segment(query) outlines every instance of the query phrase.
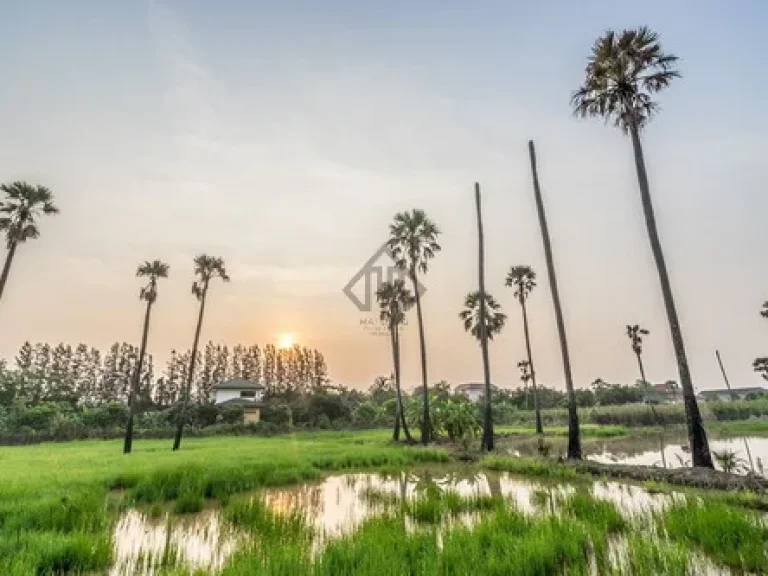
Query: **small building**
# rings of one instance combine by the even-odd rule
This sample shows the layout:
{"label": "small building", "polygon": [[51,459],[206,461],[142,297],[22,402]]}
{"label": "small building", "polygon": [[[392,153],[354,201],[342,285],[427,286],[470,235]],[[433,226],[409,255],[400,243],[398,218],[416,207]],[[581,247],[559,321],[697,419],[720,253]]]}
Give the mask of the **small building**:
{"label": "small building", "polygon": [[455,386],[455,392],[458,393],[463,394],[473,402],[479,402],[485,395],[485,383],[465,383]]}
{"label": "small building", "polygon": [[682,394],[679,385],[674,381],[670,380],[663,383],[651,384],[649,392],[646,403],[678,403],[683,401]]}
{"label": "small building", "polygon": [[744,388],[721,389],[709,390],[701,390],[698,395],[699,398],[705,401],[729,401],[733,399],[737,399],[742,400],[751,395],[759,396],[760,395],[768,394],[768,389],[760,387],[746,387]]}
{"label": "small building", "polygon": [[254,423],[260,421],[260,414],[264,404],[264,399],[266,387],[262,384],[239,378],[235,378],[214,384],[211,389],[214,403],[220,406],[237,406],[243,409],[245,423]]}

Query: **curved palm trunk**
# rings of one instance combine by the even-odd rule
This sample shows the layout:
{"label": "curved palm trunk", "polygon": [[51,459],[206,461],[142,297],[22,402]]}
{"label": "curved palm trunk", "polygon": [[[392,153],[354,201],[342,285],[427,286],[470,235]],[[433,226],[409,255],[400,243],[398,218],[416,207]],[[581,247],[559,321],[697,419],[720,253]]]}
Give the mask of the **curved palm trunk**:
{"label": "curved palm trunk", "polygon": [[199,341],[204,314],[208,285],[206,281],[200,302],[199,315],[195,333],[189,368],[183,394],[182,405],[179,417],[178,425],[174,439],[173,452],[180,448],[186,416],[186,411],[190,396],[192,380],[193,379],[197,356]]}
{"label": "curved palm trunk", "polygon": [[478,236],[478,270],[480,299],[479,306],[480,342],[482,355],[485,389],[483,435],[481,450],[493,451],[494,447],[494,437],[492,417],[492,391],[490,373],[486,319],[485,289],[484,276],[484,244],[481,205],[480,184],[475,182],[475,197],[477,214]]}
{"label": "curved palm trunk", "polygon": [[8,251],[0,279],[0,300],[2,298],[12,264],[18,244],[15,240],[9,247]]}
{"label": "curved palm trunk", "polygon": [[133,377],[128,399],[129,411],[125,434],[123,451],[125,455],[131,452],[132,447],[135,407],[146,349],[148,337],[152,304],[151,299],[148,299],[145,315],[142,338],[137,367]]}
{"label": "curved palm trunk", "polygon": [[532,359],[532,355],[526,306],[525,299],[521,290],[520,298],[520,302],[522,310],[524,333],[528,361],[531,372],[531,379],[534,402],[535,418],[536,434],[543,434],[543,428],[539,403],[535,371]]}
{"label": "curved palm trunk", "polygon": [[649,187],[643,152],[637,127],[633,125],[630,130],[643,210],[650,243],[657,269],[677,363],[686,410],[688,434],[694,466],[714,468],[706,433],[696,399],[689,368],[683,338],[657,228]]}
{"label": "curved palm trunk", "polygon": [[560,344],[566,386],[568,394],[569,406],[569,430],[567,454],[568,459],[581,459],[582,455],[578,415],[572,377],[566,332],[563,317],[558,288],[550,239],[542,197],[539,184],[535,149],[533,141],[529,141],[529,151],[532,173],[534,193],[544,248],[549,280]]}
{"label": "curved palm trunk", "polygon": [[421,435],[422,443],[425,445],[429,443],[430,439],[431,422],[430,421],[427,364],[425,338],[420,297],[415,267],[412,267],[409,274],[412,282],[415,297],[417,316],[419,334],[423,392],[423,413]]}
{"label": "curved palm trunk", "polygon": [[399,344],[399,337],[398,326],[390,327],[395,377],[396,391],[396,413],[395,424],[393,434],[393,440],[398,441],[401,425],[407,442],[411,443],[413,441],[406,423],[401,390],[400,361]]}

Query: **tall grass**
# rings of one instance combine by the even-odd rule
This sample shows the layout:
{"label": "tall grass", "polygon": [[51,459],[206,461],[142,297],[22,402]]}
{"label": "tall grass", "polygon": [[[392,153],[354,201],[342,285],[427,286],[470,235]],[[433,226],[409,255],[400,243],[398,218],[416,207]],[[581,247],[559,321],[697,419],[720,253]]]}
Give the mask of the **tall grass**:
{"label": "tall grass", "polygon": [[558,479],[572,480],[581,477],[575,469],[565,465],[556,463],[551,460],[539,458],[535,458],[488,456],[481,461],[482,466],[490,470],[508,472],[527,476]]}
{"label": "tall grass", "polygon": [[673,540],[696,547],[727,566],[752,572],[765,573],[768,569],[768,557],[765,544],[768,539],[768,531],[757,523],[755,516],[750,512],[732,507],[716,500],[688,498],[685,502],[679,502],[670,507],[660,518],[661,526]]}

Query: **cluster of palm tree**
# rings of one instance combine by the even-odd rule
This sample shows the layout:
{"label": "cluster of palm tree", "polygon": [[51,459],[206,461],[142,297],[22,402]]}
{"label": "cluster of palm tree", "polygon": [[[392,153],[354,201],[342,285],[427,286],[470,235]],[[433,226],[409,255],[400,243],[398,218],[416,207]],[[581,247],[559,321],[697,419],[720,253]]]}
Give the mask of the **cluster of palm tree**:
{"label": "cluster of palm tree", "polygon": [[[656,222],[641,139],[643,130],[660,109],[653,97],[681,76],[676,67],[677,57],[663,52],[658,35],[646,27],[618,32],[609,31],[595,41],[588,59],[583,85],[571,96],[572,110],[576,116],[602,118],[629,136],[632,144],[642,206],[652,253],[656,264],[672,342],[676,357],[687,416],[688,432],[694,466],[714,467],[694,392],[681,328]],[[403,278],[382,286],[377,295],[383,318],[390,326],[398,396],[396,432],[401,425],[407,438],[411,438],[404,419],[400,394],[399,327],[407,310],[415,304],[418,324],[423,395],[422,442],[429,442],[430,422],[427,359],[418,275],[427,274],[429,262],[440,250],[438,239],[440,231],[421,209],[397,214],[390,228],[389,247],[397,265],[411,284],[409,291]],[[485,290],[483,237],[480,186],[475,184],[479,246],[478,289],[467,296],[461,317],[470,332],[479,339],[483,361],[486,392],[484,416],[483,447],[488,450],[494,448],[490,406],[491,394],[488,342],[503,326],[506,317],[495,300]],[[51,192],[43,187],[17,182],[0,188],[6,195],[0,206],[0,230],[6,234],[8,252],[0,281],[1,299],[18,245],[38,236],[37,217],[57,213]],[[569,435],[567,457],[581,459],[581,444],[568,345],[550,238],[538,174],[535,148],[531,140],[529,147],[533,186],[562,358],[564,378],[569,400]],[[192,288],[200,307],[187,381],[191,380],[209,285],[214,278],[228,279],[222,259],[201,255],[195,259],[196,281]],[[535,274],[528,266],[515,266],[510,271],[506,284],[512,286],[522,309],[528,366],[536,405],[536,375],[531,356],[526,301],[535,284]],[[169,267],[158,261],[141,265],[138,275],[150,279],[139,295],[147,303],[141,354],[145,351],[151,308],[157,297],[157,280],[167,276]],[[183,408],[173,448],[180,447],[184,424]],[[125,448],[129,452],[131,419],[129,419]],[[537,410],[536,432],[543,431]],[[644,374],[639,350],[637,356],[643,380]],[[642,333],[639,328],[630,338],[640,338]]]}
{"label": "cluster of palm tree", "polygon": [[[196,278],[192,286],[192,293],[199,302],[198,316],[190,359],[181,393],[181,407],[173,444],[173,451],[180,449],[186,418],[186,413],[191,393],[191,388],[203,322],[207,297],[211,281],[217,277],[228,283],[229,278],[222,258],[202,254],[194,257],[194,271]],[[139,298],[146,303],[141,343],[136,371],[130,387],[128,400],[129,412],[126,428],[123,453],[128,454],[132,449],[135,398],[139,387],[139,380],[146,352],[152,307],[157,300],[158,292],[158,280],[167,278],[169,273],[169,265],[158,260],[144,262],[137,270],[137,277],[148,278],[147,284],[141,288]]]}
{"label": "cluster of palm tree", "polygon": [[[653,97],[681,75],[676,69],[677,57],[663,52],[658,35],[646,27],[617,32],[609,30],[594,43],[586,68],[584,82],[571,96],[572,113],[581,117],[598,117],[614,125],[630,137],[638,179],[640,198],[653,257],[656,265],[685,403],[689,439],[694,466],[713,467],[713,462],[694,391],[681,328],[656,222],[641,139],[641,132],[660,109]],[[438,229],[420,209],[397,215],[391,229],[390,247],[396,250],[397,264],[408,273],[415,291],[421,351],[422,382],[424,390],[424,412],[422,442],[428,442],[428,418],[427,369],[423,326],[416,272],[426,272],[428,262],[439,249],[437,242]],[[467,295],[460,317],[466,329],[480,341],[485,381],[484,429],[482,447],[487,450],[494,448],[490,404],[492,391],[488,355],[488,341],[503,328],[506,317],[497,301],[485,291],[484,270],[484,253],[480,185],[475,183],[475,198],[478,228],[478,290]],[[529,141],[529,152],[534,194],[561,350],[564,378],[569,400],[569,429],[567,457],[581,459],[581,443],[568,344],[550,237],[539,179],[535,144]],[[532,384],[537,433],[543,432],[537,397],[536,373],[532,357],[526,302],[536,283],[535,272],[528,266],[513,266],[507,276],[506,284],[512,287],[521,307],[526,348],[525,376]],[[642,358],[642,337],[649,332],[635,324],[626,328],[637,359],[642,381],[646,382]],[[393,286],[385,285],[378,294],[382,312],[395,332],[399,321],[391,314]],[[406,292],[401,294],[397,307],[400,319],[410,305],[411,296]],[[396,365],[395,375],[399,389],[399,353],[395,351]],[[399,338],[393,337],[393,350],[398,346]]]}

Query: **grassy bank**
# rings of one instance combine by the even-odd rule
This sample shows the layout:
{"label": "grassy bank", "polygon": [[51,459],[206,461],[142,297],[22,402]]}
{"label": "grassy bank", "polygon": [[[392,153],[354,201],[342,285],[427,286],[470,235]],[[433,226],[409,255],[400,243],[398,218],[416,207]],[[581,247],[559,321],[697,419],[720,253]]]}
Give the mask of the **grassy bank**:
{"label": "grassy bank", "polygon": [[[327,470],[334,470],[386,466],[407,466],[418,462],[446,460],[443,451],[391,445],[385,432],[300,434],[268,439],[251,437],[187,439],[178,453],[171,452],[169,441],[138,441],[131,456],[122,456],[120,441],[95,441],[37,445],[29,447],[0,448],[0,572],[20,575],[102,571],[111,564],[110,532],[121,507],[131,503],[174,501],[178,512],[196,511],[207,497],[226,502],[232,494],[264,486],[288,484],[319,477]],[[122,498],[109,498],[113,490],[122,490]]]}
{"label": "grassy bank", "polygon": [[[603,406],[579,409],[579,416],[581,424],[590,424],[600,426],[618,426],[633,427],[685,425],[685,406],[680,403],[657,405],[652,408],[644,404],[638,404],[615,406]],[[757,418],[768,418],[768,399],[729,402],[698,402],[702,416],[708,425],[714,422],[744,421]],[[567,426],[568,414],[566,409],[542,409],[542,417],[545,427]],[[510,426],[534,427],[535,419],[534,411],[519,411],[514,414]]]}

